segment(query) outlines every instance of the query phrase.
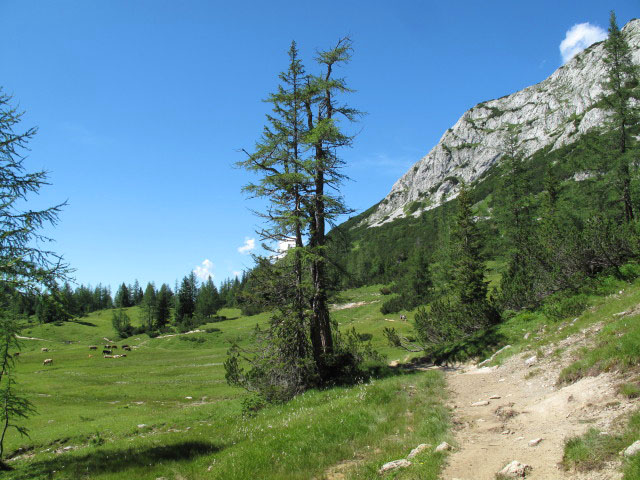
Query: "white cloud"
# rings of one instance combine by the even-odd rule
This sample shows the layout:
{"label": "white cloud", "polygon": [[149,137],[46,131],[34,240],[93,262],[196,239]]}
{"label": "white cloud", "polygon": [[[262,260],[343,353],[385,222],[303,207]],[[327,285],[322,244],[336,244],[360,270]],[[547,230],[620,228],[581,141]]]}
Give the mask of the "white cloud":
{"label": "white cloud", "polygon": [[212,272],[213,267],[213,263],[209,259],[205,259],[201,265],[195,267],[193,271],[196,276],[202,281],[206,281],[209,277],[213,278],[215,276]]}
{"label": "white cloud", "polygon": [[241,277],[242,273],[242,271],[233,271],[232,274],[234,278],[237,277]]}
{"label": "white cloud", "polygon": [[565,39],[561,42],[559,47],[562,57],[564,63],[566,63],[577,54],[594,43],[603,40],[607,38],[607,32],[601,28],[587,22],[574,25],[566,33]]}
{"label": "white cloud", "polygon": [[237,249],[239,253],[243,254],[247,254],[254,250],[255,248],[255,239],[253,238],[245,237],[245,242],[243,246],[239,247]]}

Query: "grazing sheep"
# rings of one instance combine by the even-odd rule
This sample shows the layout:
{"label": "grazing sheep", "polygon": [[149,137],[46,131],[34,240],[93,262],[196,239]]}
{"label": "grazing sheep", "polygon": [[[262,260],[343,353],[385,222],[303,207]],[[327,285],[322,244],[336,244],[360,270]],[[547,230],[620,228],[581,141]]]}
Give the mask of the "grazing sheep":
{"label": "grazing sheep", "polygon": [[43,360],[43,365],[52,365],[53,361],[54,360],[50,358]]}
{"label": "grazing sheep", "polygon": [[108,355],[112,354],[112,350],[106,349],[104,349],[102,353],[104,354],[102,355]]}
{"label": "grazing sheep", "polygon": [[48,352],[48,348],[44,347],[42,347],[41,350],[41,352]]}
{"label": "grazing sheep", "polygon": [[13,355],[13,357],[18,357],[20,354],[20,352],[15,352]]}
{"label": "grazing sheep", "polygon": [[131,351],[131,347],[128,345],[123,345],[122,348],[125,351]]}
{"label": "grazing sheep", "polygon": [[102,358],[115,358],[113,357],[115,356],[106,354],[102,356],[104,357]]}
{"label": "grazing sheep", "polygon": [[400,320],[406,321],[407,319],[406,315],[401,315],[400,318]]}
{"label": "grazing sheep", "polygon": [[89,346],[89,350],[97,350],[97,346]]}
{"label": "grazing sheep", "polygon": [[89,358],[93,358],[93,355],[89,354],[88,357]]}

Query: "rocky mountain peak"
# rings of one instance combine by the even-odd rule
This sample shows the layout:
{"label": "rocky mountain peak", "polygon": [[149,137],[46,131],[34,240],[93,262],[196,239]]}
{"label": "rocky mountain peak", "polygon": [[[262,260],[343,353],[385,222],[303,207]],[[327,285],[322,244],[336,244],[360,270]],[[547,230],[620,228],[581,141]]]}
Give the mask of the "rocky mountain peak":
{"label": "rocky mountain peak", "polygon": [[[468,183],[477,179],[499,160],[507,131],[517,129],[522,149],[527,155],[547,146],[555,149],[574,141],[588,130],[603,123],[607,114],[595,105],[603,94],[602,83],[606,73],[604,41],[592,45],[577,55],[542,82],[501,98],[481,103],[464,113],[457,123],[447,130],[433,149],[409,169],[395,184],[373,213],[362,221],[373,227],[407,215],[419,215],[421,211],[433,208],[456,196],[459,190],[458,179]],[[634,62],[640,64],[640,19],[635,19],[626,24],[623,31],[631,48]]]}

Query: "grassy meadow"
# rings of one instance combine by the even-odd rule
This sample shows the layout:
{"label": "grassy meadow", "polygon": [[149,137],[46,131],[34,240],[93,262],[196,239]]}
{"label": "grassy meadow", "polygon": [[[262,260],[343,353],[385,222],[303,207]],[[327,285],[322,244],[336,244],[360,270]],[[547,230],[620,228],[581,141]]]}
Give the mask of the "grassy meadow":
{"label": "grassy meadow", "polygon": [[[6,479],[219,479],[283,479],[334,478],[334,471],[349,478],[377,478],[377,469],[385,462],[405,457],[419,443],[436,444],[447,438],[448,416],[444,406],[444,383],[440,372],[395,371],[383,378],[348,388],[342,387],[307,392],[285,405],[267,407],[251,417],[242,416],[242,402],[249,394],[225,383],[223,364],[231,340],[247,344],[257,323],[263,325],[269,320],[266,314],[243,318],[238,310],[226,309],[219,313],[228,319],[199,327],[207,332],[161,338],[138,335],[118,341],[111,324],[111,311],[95,312],[72,323],[27,326],[21,335],[42,340],[24,340],[16,374],[20,388],[37,407],[37,414],[22,423],[30,429],[30,438],[22,438],[12,431],[6,441],[6,451],[10,453],[13,470],[4,474]],[[366,302],[360,306],[333,312],[341,330],[355,328],[359,334],[370,334],[374,345],[390,360],[405,360],[406,353],[389,347],[381,332],[389,324],[408,334],[411,323],[399,321],[399,314],[384,317],[379,311],[379,286],[344,292],[338,302]],[[402,479],[437,478],[443,455],[424,452],[411,467],[388,477]],[[103,359],[101,353],[107,339],[136,347],[125,358]],[[128,310],[134,324],[140,323],[137,307]],[[53,358],[53,365],[43,365],[44,358]],[[88,345],[98,345],[98,351],[90,351]]]}

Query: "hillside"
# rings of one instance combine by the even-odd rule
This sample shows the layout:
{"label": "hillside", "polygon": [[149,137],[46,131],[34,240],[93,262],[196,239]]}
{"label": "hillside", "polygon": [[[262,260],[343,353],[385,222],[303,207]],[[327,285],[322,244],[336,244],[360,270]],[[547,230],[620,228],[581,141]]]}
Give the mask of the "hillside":
{"label": "hillside", "polygon": [[[620,478],[623,467],[627,480],[634,479],[640,465],[617,456],[640,432],[632,414],[637,410],[640,390],[638,363],[640,284],[603,276],[574,298],[513,316],[495,328],[480,346],[469,341],[459,358],[470,354],[493,359],[480,366],[466,360],[443,369],[405,363],[362,385],[307,392],[286,405],[268,407],[249,416],[241,414],[251,395],[225,384],[223,365],[230,339],[249,344],[254,324],[266,322],[266,315],[241,317],[236,309],[223,310],[228,320],[205,325],[202,332],[158,338],[136,336],[116,343],[136,346],[124,359],[105,359],[87,347],[114,339],[108,311],[96,312],[73,323],[27,326],[22,335],[40,340],[23,340],[18,376],[21,388],[34,401],[39,413],[26,421],[32,438],[23,440],[12,433],[7,445],[14,471],[5,473],[5,478],[18,479],[183,479],[308,478],[339,480],[365,478],[427,479],[431,478],[492,479],[499,468],[515,458],[534,467],[529,478]],[[410,360],[408,353],[389,346],[380,332],[389,325],[408,336],[412,333],[414,312],[406,312],[409,321],[379,314],[379,286],[345,291],[332,312],[342,331],[352,328],[368,336],[393,365]],[[409,466],[381,477],[377,472],[384,463],[406,457],[410,450],[422,443],[433,445]],[[440,472],[447,455],[432,451],[443,439],[455,445],[442,478]],[[587,462],[574,452],[578,442],[590,442]],[[605,431],[608,443],[592,442],[593,431]],[[544,439],[535,449],[527,443],[537,437]],[[42,366],[43,358],[54,358],[53,366]],[[491,352],[510,345],[495,357]],[[488,401],[487,405],[471,406],[476,401]],[[453,435],[447,432],[453,416]],[[136,307],[128,311],[136,319]]]}
{"label": "hillside", "polygon": [[[22,423],[31,430],[29,440],[11,431],[5,443],[13,471],[3,473],[3,478],[20,479],[239,479],[254,478],[277,479],[340,478],[344,470],[354,471],[347,478],[377,478],[377,469],[385,462],[404,456],[419,443],[437,444],[447,437],[448,415],[444,405],[443,376],[437,372],[388,371],[379,378],[350,388],[337,387],[307,392],[285,405],[275,405],[245,416],[253,397],[242,389],[229,387],[225,381],[223,365],[231,340],[249,346],[255,325],[267,322],[267,314],[242,318],[238,310],[228,309],[221,311],[229,320],[203,325],[198,333],[153,338],[143,335],[116,341],[111,323],[111,311],[99,311],[70,323],[27,326],[22,332],[23,346],[19,359],[17,377],[20,388],[34,403],[38,413]],[[343,292],[340,306],[335,307],[335,316],[343,331],[355,327],[360,334],[370,335],[375,346],[392,360],[403,360],[407,353],[388,347],[380,331],[392,323],[408,334],[411,324],[383,316],[375,309],[379,296],[375,287]],[[412,471],[398,478],[437,478],[444,455],[425,451]],[[102,345],[114,342],[133,346],[126,358],[102,359]],[[137,325],[137,306],[127,311]],[[53,365],[43,366],[43,359],[53,358]],[[90,345],[100,346],[98,351],[88,350]]]}

